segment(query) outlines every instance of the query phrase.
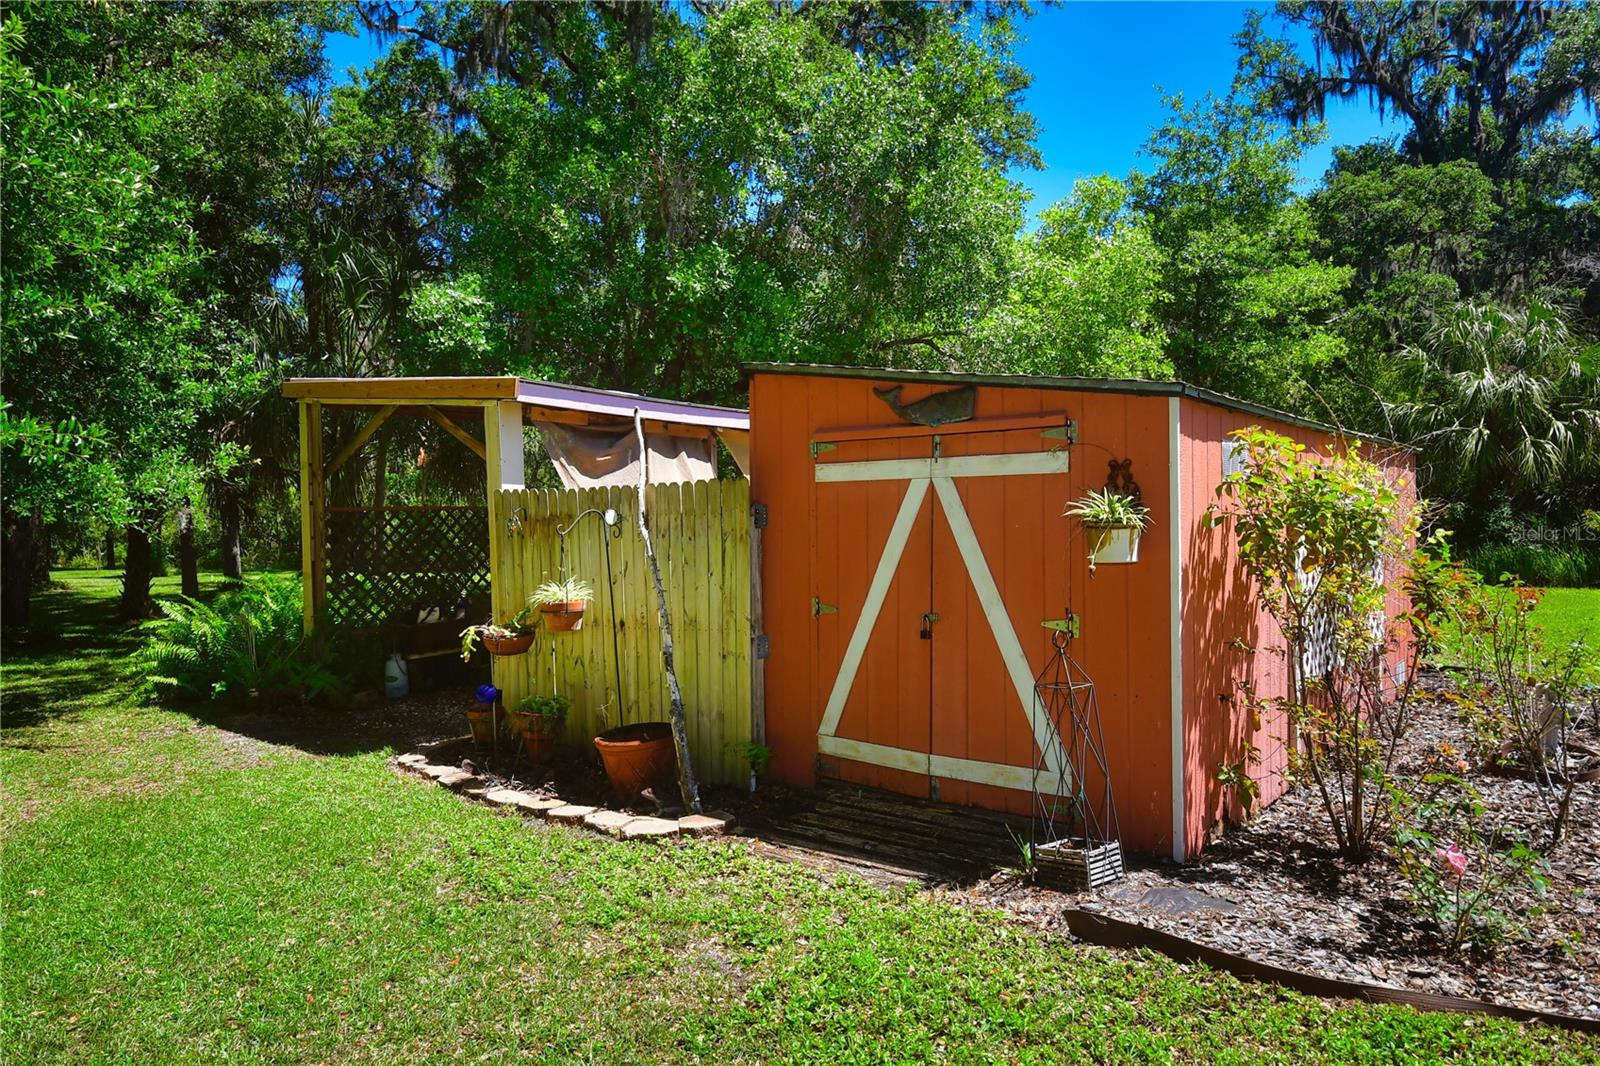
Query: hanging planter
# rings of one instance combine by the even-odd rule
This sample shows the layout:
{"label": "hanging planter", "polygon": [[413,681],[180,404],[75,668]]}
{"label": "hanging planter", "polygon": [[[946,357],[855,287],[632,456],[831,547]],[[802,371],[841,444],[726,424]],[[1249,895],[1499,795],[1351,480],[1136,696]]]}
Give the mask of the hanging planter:
{"label": "hanging planter", "polygon": [[531,647],[536,634],[531,630],[520,633],[485,633],[482,637],[483,646],[492,656],[512,656],[524,654]]}
{"label": "hanging planter", "polygon": [[547,581],[536,588],[530,601],[540,612],[548,629],[554,633],[580,629],[588,602],[593,597],[594,591],[591,584],[581,579],[568,577],[558,581]]}
{"label": "hanging planter", "polygon": [[1084,526],[1091,567],[1101,564],[1124,564],[1138,562],[1141,534],[1150,524],[1149,509],[1134,497],[1107,488],[1091,492],[1070,504],[1064,512],[1065,516],[1078,518]]}
{"label": "hanging planter", "polygon": [[1103,525],[1084,523],[1090,549],[1089,556],[1097,564],[1123,564],[1138,562],[1142,527],[1126,525]]}
{"label": "hanging planter", "polygon": [[532,623],[532,604],[519,611],[503,624],[491,622],[467,627],[461,631],[461,659],[468,662],[479,643],[492,656],[511,656],[523,654],[529,650],[536,636],[536,630]]}

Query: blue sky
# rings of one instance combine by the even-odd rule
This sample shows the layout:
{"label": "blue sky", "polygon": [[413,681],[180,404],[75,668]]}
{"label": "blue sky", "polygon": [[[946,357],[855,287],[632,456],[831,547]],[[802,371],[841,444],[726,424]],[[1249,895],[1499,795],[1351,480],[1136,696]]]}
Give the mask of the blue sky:
{"label": "blue sky", "polygon": [[[1136,166],[1148,168],[1150,160],[1140,154],[1152,128],[1164,121],[1163,93],[1181,92],[1192,102],[1209,92],[1225,96],[1236,71],[1238,52],[1233,41],[1251,4],[1210,2],[1121,3],[1113,2],[1069,3],[1064,7],[1041,10],[1022,24],[1018,58],[1034,75],[1026,103],[1041,128],[1037,143],[1046,166],[1040,171],[1018,171],[1014,176],[1034,192],[1031,215],[1066,195],[1078,178],[1103,172],[1121,177]],[[1401,135],[1404,125],[1391,119],[1385,123],[1363,97],[1352,101],[1329,101],[1326,121],[1329,137],[1301,159],[1301,184],[1309,189],[1331,164],[1333,146]]]}
{"label": "blue sky", "polygon": [[[1149,161],[1140,155],[1151,128],[1163,121],[1162,89],[1196,99],[1208,92],[1226,94],[1235,70],[1238,53],[1231,39],[1241,29],[1248,4],[1213,2],[1069,2],[1063,7],[1040,9],[1020,26],[1019,60],[1034,74],[1026,105],[1038,120],[1044,169],[1013,174],[1034,193],[1029,217],[1068,193],[1077,178],[1102,172],[1120,176]],[[1331,146],[1399,135],[1401,123],[1383,122],[1363,98],[1348,102],[1330,101],[1327,118],[1329,138],[1301,160],[1301,184],[1309,188],[1331,163]],[[327,50],[335,72],[341,76],[348,66],[365,67],[377,52],[374,42],[365,37],[330,37]]]}

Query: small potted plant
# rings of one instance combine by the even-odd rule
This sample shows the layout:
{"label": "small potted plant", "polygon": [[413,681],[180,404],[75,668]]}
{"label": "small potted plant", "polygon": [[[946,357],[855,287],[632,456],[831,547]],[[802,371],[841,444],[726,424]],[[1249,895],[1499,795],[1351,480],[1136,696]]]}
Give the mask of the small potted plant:
{"label": "small potted plant", "polygon": [[500,692],[491,684],[479,685],[476,691],[476,703],[466,713],[474,744],[479,746],[493,742],[496,725],[494,711]]}
{"label": "small potted plant", "polygon": [[537,587],[530,598],[530,603],[538,608],[544,618],[546,626],[553,632],[570,631],[580,628],[588,601],[594,596],[592,584],[579,578],[567,577],[559,580],[546,581]]}
{"label": "small potted plant", "polygon": [[1137,563],[1141,534],[1150,525],[1149,509],[1133,497],[1106,488],[1093,491],[1070,504],[1064,512],[1065,516],[1078,518],[1082,523],[1087,535],[1091,568],[1099,564]]}
{"label": "small potted plant", "polygon": [[479,643],[493,656],[510,656],[524,654],[531,646],[537,633],[531,617],[535,606],[531,601],[504,623],[491,622],[470,626],[461,631],[461,659],[467,662]]}
{"label": "small potted plant", "polygon": [[519,719],[518,729],[522,738],[525,752],[532,763],[539,763],[544,759],[559,736],[570,706],[570,699],[564,695],[552,694],[543,696],[531,695],[518,702],[516,709]]}
{"label": "small potted plant", "polygon": [[756,792],[759,778],[764,774],[773,754],[771,747],[755,742],[749,742],[739,748],[740,754],[749,767],[749,790],[752,794]]}

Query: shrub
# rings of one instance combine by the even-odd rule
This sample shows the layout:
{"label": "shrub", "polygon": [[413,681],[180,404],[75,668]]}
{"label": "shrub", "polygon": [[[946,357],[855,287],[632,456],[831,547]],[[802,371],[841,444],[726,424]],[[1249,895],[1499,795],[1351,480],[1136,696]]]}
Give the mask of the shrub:
{"label": "shrub", "polygon": [[[1446,571],[1431,553],[1415,549],[1419,515],[1377,464],[1349,451],[1307,457],[1305,447],[1270,431],[1252,427],[1234,434],[1246,447],[1242,470],[1226,478],[1216,492],[1229,505],[1213,504],[1207,522],[1232,526],[1242,563],[1257,583],[1263,605],[1283,635],[1289,681],[1286,695],[1260,697],[1247,682],[1239,686],[1258,710],[1281,709],[1299,735],[1289,753],[1291,774],[1316,785],[1340,852],[1348,861],[1366,861],[1394,823],[1390,774],[1411,720],[1419,658],[1437,635],[1437,616],[1449,593]],[[1414,607],[1393,619],[1384,610],[1388,584],[1403,581]],[[1437,538],[1426,545],[1437,553],[1443,541]],[[1390,670],[1391,655],[1400,658],[1400,669]]]}
{"label": "shrub", "polygon": [[241,587],[221,594],[210,604],[186,597],[158,602],[162,617],[148,624],[149,640],[138,654],[150,684],[159,690],[226,702],[303,702],[340,698],[348,692],[348,682],[334,664],[341,660],[333,641],[311,642],[304,633],[299,579],[273,575],[254,577]]}
{"label": "shrub", "polygon": [[1565,544],[1511,541],[1483,544],[1472,548],[1465,553],[1464,563],[1490,580],[1498,580],[1503,573],[1530,585],[1564,587],[1591,587],[1600,585],[1600,550],[1587,544]]}
{"label": "shrub", "polygon": [[1542,858],[1525,840],[1485,823],[1485,809],[1476,791],[1453,772],[1434,772],[1425,776],[1416,794],[1396,793],[1396,803],[1400,811],[1395,834],[1397,857],[1409,887],[1410,904],[1433,923],[1448,952],[1467,946],[1485,953],[1521,932],[1517,913],[1508,906],[1510,893],[1525,883],[1541,894],[1547,886]]}
{"label": "shrub", "polygon": [[1589,649],[1580,641],[1559,649],[1547,646],[1541,628],[1530,620],[1540,598],[1538,590],[1516,583],[1508,590],[1475,583],[1458,612],[1463,662],[1453,670],[1457,688],[1450,700],[1472,732],[1477,756],[1481,762],[1519,769],[1534,778],[1548,834],[1547,849],[1561,841],[1569,818],[1577,775],[1570,741],[1578,721],[1584,682],[1591,667]]}

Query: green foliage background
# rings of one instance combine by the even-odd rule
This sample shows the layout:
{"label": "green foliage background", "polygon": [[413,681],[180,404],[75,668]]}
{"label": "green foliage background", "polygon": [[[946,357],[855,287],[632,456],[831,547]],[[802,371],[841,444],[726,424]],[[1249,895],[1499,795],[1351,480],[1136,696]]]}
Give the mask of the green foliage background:
{"label": "green foliage background", "polygon": [[[739,364],[761,359],[1080,375],[1173,377],[1422,447],[1424,478],[1469,550],[1555,533],[1580,563],[1596,553],[1581,531],[1599,506],[1600,156],[1592,130],[1562,120],[1600,89],[1600,13],[1590,5],[1285,5],[1244,19],[1235,88],[1222,99],[1172,99],[1140,172],[1087,179],[1027,231],[1017,169],[1041,165],[1013,44],[1025,7],[882,4],[413,4],[359,3],[9,4],[0,41],[4,110],[4,515],[8,556],[72,557],[110,527],[162,540],[169,515],[199,509],[228,569],[240,543],[260,562],[293,503],[294,425],[277,387],[286,374],[514,373],[697,400],[739,402]],[[329,489],[336,503],[464,499],[481,490],[481,476],[429,422],[395,419]],[[1295,171],[1329,95],[1360,95],[1407,120],[1398,142],[1336,147],[1333,167],[1312,190],[1297,189]],[[335,83],[326,55],[328,34],[371,31],[387,48],[353,83]],[[1326,59],[1320,67],[1278,30],[1305,33]]]}

